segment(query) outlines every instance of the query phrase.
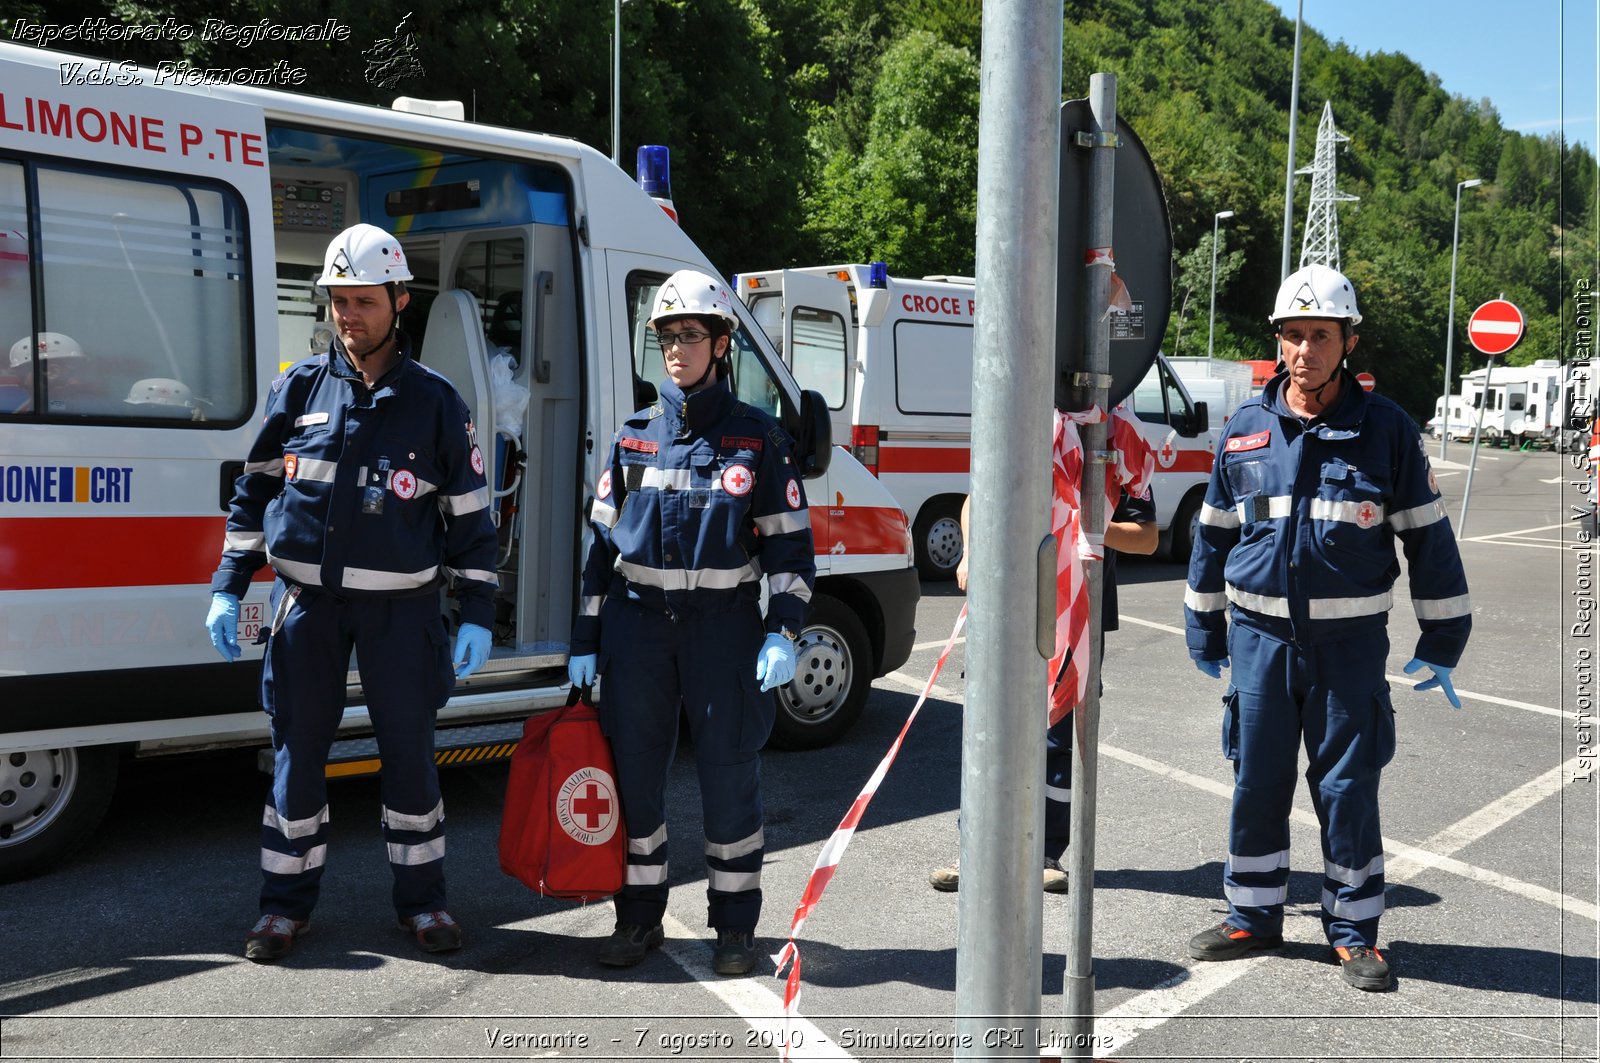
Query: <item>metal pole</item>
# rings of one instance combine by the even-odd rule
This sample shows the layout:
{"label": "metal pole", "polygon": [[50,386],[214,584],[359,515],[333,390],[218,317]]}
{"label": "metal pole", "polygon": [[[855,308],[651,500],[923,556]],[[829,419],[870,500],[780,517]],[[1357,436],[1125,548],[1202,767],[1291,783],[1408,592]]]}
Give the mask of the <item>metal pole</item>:
{"label": "metal pole", "polygon": [[[1096,810],[1100,667],[1103,636],[1101,612],[1103,564],[1090,561],[1087,584],[1091,634],[1088,673],[1085,703],[1075,710],[1070,817],[1070,844],[1067,855],[1069,879],[1069,932],[1064,977],[1064,1036],[1061,1059],[1093,1060],[1094,1035],[1094,989],[1092,925]],[[1110,250],[1113,236],[1113,217],[1117,82],[1114,74],[1092,74],[1089,95],[1095,141],[1088,179],[1089,208],[1086,229],[1088,248]],[[1104,410],[1110,382],[1110,336],[1107,317],[1113,267],[1109,256],[1097,256],[1086,274],[1084,315],[1086,374],[1074,392]],[[1106,518],[1106,423],[1082,425],[1083,465],[1080,515],[1086,530],[1103,531]]]}
{"label": "metal pole", "polygon": [[621,11],[623,0],[614,0],[612,86],[612,162],[620,167],[620,79],[621,57]]}
{"label": "metal pole", "polygon": [[1218,224],[1221,219],[1233,217],[1234,212],[1230,210],[1218,212],[1214,215],[1211,272],[1210,311],[1209,317],[1207,354],[1208,360],[1214,357],[1214,332],[1216,289],[1216,279],[1218,248]]}
{"label": "metal pole", "polygon": [[1286,167],[1283,226],[1283,238],[1280,282],[1288,277],[1290,272],[1292,231],[1293,225],[1293,187],[1295,168],[1298,91],[1301,61],[1301,32],[1304,0],[1299,0],[1297,7],[1291,91],[1289,106],[1289,130]]}
{"label": "metal pole", "polygon": [[1480,399],[1477,423],[1475,429],[1466,483],[1464,489],[1461,511],[1456,530],[1458,540],[1464,533],[1472,483],[1480,442],[1483,419],[1489,401],[1493,359],[1494,355],[1490,355],[1486,367],[1483,391]]}
{"label": "metal pole", "polygon": [[1456,183],[1456,193],[1454,231],[1452,246],[1452,260],[1447,326],[1447,340],[1441,422],[1440,461],[1446,460],[1448,439],[1450,435],[1449,418],[1453,361],[1454,316],[1457,270],[1457,257],[1459,242],[1461,192],[1463,188],[1482,184],[1481,179],[1471,179]]}
{"label": "metal pole", "polygon": [[1040,594],[1054,595],[1053,564],[1047,586],[1040,586],[1038,558],[1052,540],[1049,534],[1051,410],[1053,396],[1063,9],[1029,0],[989,0],[982,12],[976,273],[978,292],[1005,293],[1004,299],[979,297],[974,320],[974,387],[971,477],[967,707],[963,729],[956,981],[956,1059],[1037,1058],[1041,971],[1046,671],[1039,638]]}

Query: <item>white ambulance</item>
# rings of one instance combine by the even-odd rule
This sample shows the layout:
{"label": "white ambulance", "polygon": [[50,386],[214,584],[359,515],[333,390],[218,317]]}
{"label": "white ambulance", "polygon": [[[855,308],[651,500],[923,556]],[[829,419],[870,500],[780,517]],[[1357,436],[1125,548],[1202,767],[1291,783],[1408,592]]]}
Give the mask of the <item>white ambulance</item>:
{"label": "white ambulance", "polygon": [[[819,392],[832,414],[835,439],[848,440],[852,453],[887,485],[911,519],[917,566],[925,579],[951,579],[964,549],[958,515],[969,488],[975,289],[973,278],[944,276],[910,279],[889,277],[883,263],[749,272],[736,277],[737,289],[803,387]],[[1164,547],[1175,560],[1186,561],[1217,440],[1203,403],[1195,403],[1164,357],[1160,357],[1128,400],[1158,461],[1153,490]]]}
{"label": "white ambulance", "polygon": [[[493,656],[441,713],[441,724],[502,724],[439,740],[441,763],[508,755],[523,716],[565,700],[567,645],[587,532],[582,511],[619,420],[653,399],[660,355],[643,323],[657,285],[676,269],[715,270],[660,206],[603,155],[572,140],[253,88],[156,86],[151,72],[117,68],[121,86],[64,85],[65,55],[1,44],[0,48],[0,369],[0,881],[33,873],[71,852],[101,817],[123,756],[265,742],[267,721],[257,707],[261,649],[254,645],[270,585],[264,574],[243,601],[240,663],[219,662],[203,627],[233,484],[279,370],[329,343],[326,310],[312,284],[330,236],[361,220],[400,236],[417,277],[404,321],[424,361],[456,381],[481,426],[494,425],[500,584]],[[828,414],[775,357],[761,329],[747,324],[738,335],[733,377],[740,399],[776,415],[799,441],[818,554],[818,585],[794,683],[784,689],[774,743],[804,749],[835,740],[855,722],[873,678],[900,666],[910,654],[919,589],[904,514],[881,482],[831,444]],[[359,682],[351,671],[345,734],[368,731]],[[354,746],[329,773],[375,768],[372,754]]]}

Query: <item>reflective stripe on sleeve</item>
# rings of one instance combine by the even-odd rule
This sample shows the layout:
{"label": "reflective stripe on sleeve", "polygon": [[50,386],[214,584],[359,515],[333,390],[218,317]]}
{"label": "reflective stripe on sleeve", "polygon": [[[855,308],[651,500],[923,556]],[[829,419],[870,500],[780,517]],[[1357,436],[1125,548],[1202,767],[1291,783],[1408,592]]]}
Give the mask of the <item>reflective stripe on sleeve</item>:
{"label": "reflective stripe on sleeve", "polygon": [[698,569],[661,569],[630,562],[619,558],[615,570],[635,583],[671,591],[680,591],[702,589],[733,589],[745,582],[759,579],[759,575],[750,564],[731,569],[706,568]]}
{"label": "reflective stripe on sleeve", "polygon": [[264,552],[266,548],[266,538],[264,532],[237,532],[231,531],[226,533],[225,538],[224,550],[229,551]]}
{"label": "reflective stripe on sleeve", "polygon": [[812,596],[811,590],[801,576],[791,573],[769,573],[767,577],[769,590],[769,594],[774,595],[786,593],[791,594],[803,602],[810,603]]}
{"label": "reflective stripe on sleeve", "polygon": [[1442,499],[1436,499],[1424,505],[1391,514],[1388,521],[1395,531],[1406,531],[1427,526],[1447,518],[1447,513]]}
{"label": "reflective stripe on sleeve", "polygon": [[1203,502],[1198,515],[1199,522],[1205,525],[1222,528],[1237,528],[1240,524],[1239,514],[1234,509],[1221,509]]}
{"label": "reflective stripe on sleeve", "polygon": [[1380,918],[1384,910],[1384,897],[1382,893],[1370,898],[1355,900],[1339,900],[1331,891],[1324,889],[1322,896],[1322,905],[1325,911],[1336,918],[1359,922],[1360,921]]}
{"label": "reflective stripe on sleeve", "polygon": [[441,495],[439,499],[440,508],[446,513],[452,516],[463,516],[489,508],[491,497],[487,485],[465,494],[455,495]]}
{"label": "reflective stripe on sleeve", "polygon": [[750,872],[735,872],[714,868],[707,868],[708,889],[729,893],[736,893],[754,890],[760,887],[761,874],[759,870]]}
{"label": "reflective stripe on sleeve", "polygon": [[1046,799],[1060,803],[1071,803],[1071,791],[1070,787],[1058,787],[1047,784],[1045,790]]}
{"label": "reflective stripe on sleeve", "polygon": [[439,566],[432,566],[426,569],[413,572],[396,572],[348,567],[344,570],[343,586],[348,590],[381,591],[408,590],[424,586],[436,578],[439,572]]}
{"label": "reflective stripe on sleeve", "polygon": [[712,843],[708,841],[705,844],[705,854],[710,857],[729,861],[764,848],[764,831],[758,827],[757,831],[745,838],[735,842],[723,844]]}
{"label": "reflective stripe on sleeve", "polygon": [[1227,599],[1242,608],[1264,615],[1279,617],[1287,619],[1290,615],[1287,599],[1253,594],[1242,590],[1231,583],[1226,585],[1225,595]]}
{"label": "reflective stripe on sleeve", "polygon": [[440,836],[427,841],[416,844],[389,843],[387,847],[389,861],[392,865],[407,866],[417,866],[441,860],[445,857],[445,837]]}
{"label": "reflective stripe on sleeve", "polygon": [[498,574],[488,570],[458,569],[446,567],[446,572],[455,582],[466,581],[474,581],[488,583],[498,583]]}
{"label": "reflective stripe on sleeve", "polygon": [[605,596],[591,595],[582,597],[579,616],[598,616]]}
{"label": "reflective stripe on sleeve", "polygon": [[261,867],[264,872],[282,875],[296,875],[323,866],[326,856],[326,844],[313,846],[304,856],[298,857],[263,848],[261,852]]}
{"label": "reflective stripe on sleeve", "polygon": [[1472,615],[1472,608],[1469,595],[1466,594],[1445,599],[1412,599],[1415,614],[1419,620],[1448,620]]}
{"label": "reflective stripe on sleeve", "polygon": [[290,820],[279,815],[273,805],[265,805],[264,810],[263,825],[274,829],[285,838],[291,840],[312,835],[323,825],[329,822],[329,809],[326,805],[317,813],[310,817],[297,820]]}
{"label": "reflective stripe on sleeve", "polygon": [[754,523],[762,534],[770,536],[800,531],[811,528],[809,509],[755,518]]}
{"label": "reflective stripe on sleeve", "polygon": [[595,498],[592,504],[589,518],[607,529],[614,527],[618,517],[618,511],[610,505]]}
{"label": "reflective stripe on sleeve", "polygon": [[246,474],[263,474],[280,477],[284,476],[284,461],[281,457],[263,462],[247,462],[242,471]]}
{"label": "reflective stripe on sleeve", "polygon": [[1184,595],[1184,604],[1196,613],[1221,611],[1227,606],[1228,596],[1225,592],[1201,593],[1192,588],[1186,587]]}
{"label": "reflective stripe on sleeve", "polygon": [[391,829],[424,832],[434,829],[444,818],[442,797],[433,809],[421,815],[413,815],[395,812],[385,806],[381,807],[382,822]]}

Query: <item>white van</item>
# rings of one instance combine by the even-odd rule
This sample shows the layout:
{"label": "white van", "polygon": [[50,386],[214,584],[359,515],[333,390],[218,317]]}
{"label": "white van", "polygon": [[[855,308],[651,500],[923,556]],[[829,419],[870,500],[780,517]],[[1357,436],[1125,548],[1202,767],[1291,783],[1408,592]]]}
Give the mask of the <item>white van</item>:
{"label": "white van", "polygon": [[[253,88],[155,86],[148,71],[118,88],[62,84],[66,55],[0,44],[0,351],[10,352],[0,380],[0,881],[36,872],[77,847],[101,817],[122,756],[266,742],[266,717],[257,709],[261,650],[255,645],[270,585],[265,572],[242,603],[242,663],[219,662],[203,627],[232,487],[280,368],[327,346],[326,310],[313,284],[330,236],[361,220],[400,236],[416,276],[404,322],[423,360],[457,383],[485,437],[494,428],[500,587],[492,657],[440,713],[442,726],[503,721],[503,726],[439,736],[441,763],[506,754],[525,715],[565,700],[567,645],[588,529],[581,514],[619,420],[649,400],[657,350],[643,323],[657,285],[676,269],[715,269],[659,206],[599,152],[566,139]],[[740,399],[776,415],[799,441],[818,554],[817,588],[794,682],[782,690],[775,743],[802,749],[837,739],[859,715],[871,680],[908,659],[919,591],[904,514],[882,484],[830,443],[827,411],[799,387],[756,326],[739,330],[733,377]],[[85,379],[59,388],[36,351],[68,336]],[[358,678],[352,670],[344,734],[369,730]],[[496,398],[526,388],[527,406],[508,420]],[[353,746],[335,758],[374,768],[373,755]]]}
{"label": "white van", "polygon": [[[819,392],[832,414],[835,438],[849,441],[851,452],[885,483],[911,518],[917,566],[925,579],[951,579],[964,549],[958,515],[969,488],[975,289],[973,278],[946,276],[911,279],[890,277],[880,263],[744,273],[735,278],[739,293],[803,386]],[[1216,435],[1209,427],[1205,405],[1195,403],[1164,357],[1159,358],[1129,400],[1158,461],[1153,491],[1165,548],[1176,560],[1187,560],[1194,526],[1213,460]]]}

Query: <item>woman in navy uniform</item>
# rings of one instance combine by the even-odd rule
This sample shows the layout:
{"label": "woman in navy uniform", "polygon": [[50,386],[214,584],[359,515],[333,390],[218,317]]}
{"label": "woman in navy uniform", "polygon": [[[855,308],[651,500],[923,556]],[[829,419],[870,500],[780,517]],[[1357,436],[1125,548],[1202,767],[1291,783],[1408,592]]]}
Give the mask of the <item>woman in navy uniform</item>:
{"label": "woman in navy uniform", "polygon": [[[616,435],[588,514],[595,535],[582,580],[582,600],[571,643],[570,678],[579,687],[605,676],[599,714],[613,748],[628,839],[627,883],[616,898],[616,928],[597,953],[601,964],[631,967],[662,942],[668,891],[668,851],[664,804],[667,773],[677,740],[681,706],[691,731],[700,777],[708,880],[708,924],[718,935],[712,966],[720,974],[743,975],[754,967],[764,839],[758,752],[771,731],[776,709],[772,689],[793,679],[795,642],[806,616],[816,572],[809,514],[788,436],[771,416],[738,400],[729,386],[729,355],[738,321],[727,285],[699,271],[679,271],[659,288],[649,321],[663,352],[666,374],[656,404],[629,417]],[[763,574],[770,592],[765,619],[759,608]]]}

